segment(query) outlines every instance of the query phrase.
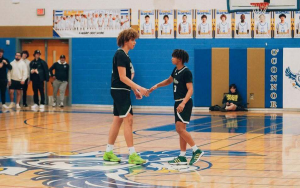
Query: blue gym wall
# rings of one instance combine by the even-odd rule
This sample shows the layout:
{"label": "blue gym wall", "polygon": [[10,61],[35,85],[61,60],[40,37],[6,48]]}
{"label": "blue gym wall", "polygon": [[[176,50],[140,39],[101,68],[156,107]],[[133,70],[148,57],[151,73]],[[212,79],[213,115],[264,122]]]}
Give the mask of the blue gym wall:
{"label": "blue gym wall", "polygon": [[[210,65],[203,67],[196,64],[195,59],[199,60],[201,54],[195,54],[195,51],[206,49],[206,57],[211,56],[210,52],[211,48],[220,47],[230,48],[230,50],[241,50],[241,54],[248,48],[269,48],[300,47],[300,39],[209,39],[205,40],[193,39],[139,39],[134,50],[129,52],[136,73],[134,81],[140,85],[149,88],[155,84],[169,77],[174,67],[171,62],[171,54],[173,49],[180,48],[186,50],[190,56],[190,61],[187,65],[193,73],[195,86],[194,87],[195,92],[193,97],[201,98],[203,103],[195,102],[195,106],[209,106],[211,92],[209,89],[211,81],[211,72],[206,70]],[[72,98],[73,104],[83,104],[112,105],[112,100],[110,94],[110,83],[112,67],[112,58],[117,48],[116,42],[116,38],[74,38],[72,41],[72,74],[73,79]],[[142,100],[136,100],[132,97],[133,105],[154,106],[172,106],[174,102],[173,99],[172,87],[168,86],[154,91],[150,97]],[[239,74],[229,74],[230,83],[236,82],[243,96],[244,102],[246,102],[246,98],[247,88],[245,84],[246,80],[238,80]],[[246,70],[245,66],[238,66],[238,56],[231,56],[229,60],[236,64],[234,69],[230,69],[230,72],[238,72],[243,75]],[[245,63],[245,58],[241,60]]]}
{"label": "blue gym wall", "polygon": [[[16,51],[16,39],[14,38],[0,38],[0,48],[4,49],[4,57],[7,58],[10,62],[14,60],[14,58]],[[9,102],[10,101],[9,96],[7,91],[6,93],[6,102]],[[10,45],[6,45],[6,40],[10,40]]]}

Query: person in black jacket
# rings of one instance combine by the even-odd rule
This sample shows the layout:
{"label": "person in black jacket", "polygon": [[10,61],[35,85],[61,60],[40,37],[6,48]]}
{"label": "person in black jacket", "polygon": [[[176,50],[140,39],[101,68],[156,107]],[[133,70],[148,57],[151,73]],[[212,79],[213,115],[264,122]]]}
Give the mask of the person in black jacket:
{"label": "person in black jacket", "polygon": [[10,65],[9,60],[3,57],[4,51],[3,49],[0,49],[0,89],[1,95],[2,107],[7,109],[8,107],[5,103],[5,96],[7,85],[7,70],[5,69],[12,70],[12,66]]}
{"label": "person in black jacket", "polygon": [[222,102],[223,104],[221,111],[236,111],[238,107],[241,107],[242,105],[242,100],[241,96],[238,92],[237,87],[235,84],[231,84],[229,88],[229,93],[225,94]]}
{"label": "person in black jacket", "polygon": [[[32,107],[32,109],[35,109],[39,107],[40,109],[44,109],[45,102],[44,85],[44,81],[48,82],[49,80],[49,71],[47,63],[44,60],[40,59],[41,53],[38,49],[34,53],[34,60],[30,62],[30,80],[32,81],[32,85],[34,94],[34,103],[35,103]],[[39,102],[38,92],[40,92],[41,98],[41,102]],[[39,105],[40,103],[40,107]]]}
{"label": "person in black jacket", "polygon": [[[49,70],[50,72],[51,78],[52,76],[55,80],[53,82],[53,105],[51,106],[55,107],[57,103],[58,103],[60,107],[63,107],[64,105],[64,98],[66,89],[68,84],[69,70],[69,66],[65,60],[66,59],[65,55],[61,55],[59,60],[52,65]],[[60,96],[60,101],[57,102],[57,94],[59,88]],[[53,70],[55,70],[55,75],[53,74]]]}

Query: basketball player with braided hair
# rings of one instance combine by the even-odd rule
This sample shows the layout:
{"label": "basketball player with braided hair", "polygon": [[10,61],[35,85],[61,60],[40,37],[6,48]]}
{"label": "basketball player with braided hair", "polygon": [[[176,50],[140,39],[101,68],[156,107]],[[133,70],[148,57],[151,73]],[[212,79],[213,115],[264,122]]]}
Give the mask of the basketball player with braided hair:
{"label": "basketball player with braided hair", "polygon": [[180,149],[181,151],[179,156],[173,160],[169,161],[169,164],[185,165],[187,164],[187,160],[185,156],[187,144],[191,146],[193,150],[193,155],[191,160],[189,164],[192,165],[198,161],[203,156],[204,152],[199,149],[196,145],[193,139],[190,134],[186,130],[186,125],[189,124],[193,106],[193,101],[191,97],[193,93],[193,80],[192,73],[184,64],[189,61],[189,56],[187,52],[183,50],[179,49],[174,49],[172,56],[172,63],[176,66],[172,72],[171,76],[167,79],[153,86],[149,91],[150,93],[158,88],[163,87],[169,85],[173,82],[173,88],[175,104],[174,107],[175,118],[176,130],[179,135],[180,143]]}

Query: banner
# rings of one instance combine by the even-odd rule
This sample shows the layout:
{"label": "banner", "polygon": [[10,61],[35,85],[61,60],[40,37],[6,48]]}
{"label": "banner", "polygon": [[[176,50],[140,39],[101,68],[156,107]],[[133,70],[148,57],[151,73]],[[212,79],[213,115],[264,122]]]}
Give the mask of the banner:
{"label": "banner", "polygon": [[193,11],[191,10],[177,10],[177,25],[176,38],[193,38]]}
{"label": "banner", "polygon": [[283,108],[300,108],[300,66],[299,62],[300,56],[300,48],[284,48],[283,51],[283,75],[284,73],[283,80]]}
{"label": "banner", "polygon": [[212,38],[212,10],[196,10],[196,38]]}
{"label": "banner", "polygon": [[235,15],[235,30],[234,34],[235,38],[251,38],[251,12],[236,12]]}
{"label": "banner", "polygon": [[254,38],[271,38],[271,14],[270,12],[266,12],[265,14],[256,15],[255,13],[254,17]]}
{"label": "banner", "polygon": [[140,38],[155,38],[155,10],[139,10],[139,24]]}
{"label": "banner", "polygon": [[296,38],[300,38],[300,11],[295,11],[294,16],[295,29],[295,33],[294,37]]}
{"label": "banner", "polygon": [[174,10],[158,10],[158,38],[174,38]]}
{"label": "banner", "polygon": [[106,9],[108,10],[100,9],[96,9],[94,10],[54,10],[53,33],[54,37],[117,37],[122,30],[130,28],[130,9]]}
{"label": "banner", "polygon": [[291,33],[291,12],[289,11],[276,11],[274,15],[275,19],[275,38],[290,38],[292,37]]}
{"label": "banner", "polygon": [[215,16],[216,22],[216,27],[217,25],[216,31],[215,38],[232,38],[231,31],[231,13],[228,13],[227,10],[216,10]]}

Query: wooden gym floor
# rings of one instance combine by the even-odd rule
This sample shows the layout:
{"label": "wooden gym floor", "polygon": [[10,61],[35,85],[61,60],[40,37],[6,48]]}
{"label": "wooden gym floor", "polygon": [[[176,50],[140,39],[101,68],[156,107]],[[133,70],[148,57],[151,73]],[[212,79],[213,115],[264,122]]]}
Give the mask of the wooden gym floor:
{"label": "wooden gym floor", "polygon": [[[112,114],[110,109],[90,109],[86,107],[77,107],[60,109],[48,107],[44,112],[35,112],[28,110],[20,110],[0,111],[0,187],[11,187],[26,188],[49,187],[60,188],[73,187],[78,188],[117,187],[127,188],[132,187],[147,188],[157,187],[161,188],[182,187],[196,188],[201,187],[225,188],[238,187],[261,188],[300,187],[300,112],[267,112],[211,113],[202,111],[194,112],[191,123],[187,126],[198,146],[205,151],[205,156],[193,166],[170,166],[166,162],[179,154],[179,143],[174,124],[174,117],[172,111],[134,110],[134,140],[136,149],[142,157],[149,161],[143,166],[134,166],[127,163],[128,152],[123,135],[122,129],[115,145],[115,152],[122,157],[123,161],[118,164],[103,162],[102,157],[106,145],[109,128],[112,121]],[[191,154],[190,148],[186,155],[190,158]]]}

